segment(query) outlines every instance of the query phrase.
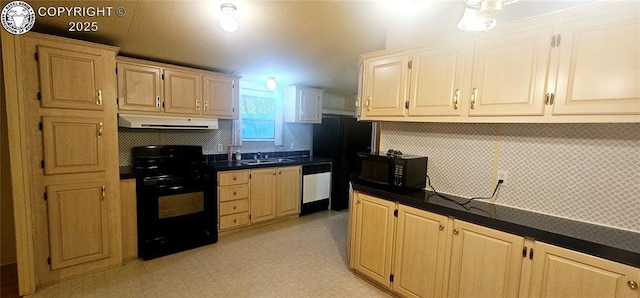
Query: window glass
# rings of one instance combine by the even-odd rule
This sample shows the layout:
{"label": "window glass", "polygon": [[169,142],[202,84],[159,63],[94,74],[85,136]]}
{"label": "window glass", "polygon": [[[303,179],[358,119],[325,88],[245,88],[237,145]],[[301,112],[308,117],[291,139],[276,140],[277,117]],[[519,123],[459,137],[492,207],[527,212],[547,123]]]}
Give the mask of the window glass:
{"label": "window glass", "polygon": [[277,126],[282,124],[278,121],[281,117],[278,112],[276,93],[266,90],[246,88],[241,88],[240,101],[240,116],[242,120],[242,141],[274,141],[278,130]]}

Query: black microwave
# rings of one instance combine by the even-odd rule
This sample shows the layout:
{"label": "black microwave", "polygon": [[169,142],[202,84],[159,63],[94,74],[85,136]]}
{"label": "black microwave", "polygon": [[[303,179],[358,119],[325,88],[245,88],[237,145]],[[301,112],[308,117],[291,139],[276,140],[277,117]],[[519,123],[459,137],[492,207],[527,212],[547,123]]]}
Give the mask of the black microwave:
{"label": "black microwave", "polygon": [[423,156],[403,155],[380,155],[369,153],[358,153],[357,158],[357,170],[356,177],[360,180],[366,182],[370,182],[394,192],[403,193],[407,193],[424,189],[426,185],[426,178],[428,158]]}

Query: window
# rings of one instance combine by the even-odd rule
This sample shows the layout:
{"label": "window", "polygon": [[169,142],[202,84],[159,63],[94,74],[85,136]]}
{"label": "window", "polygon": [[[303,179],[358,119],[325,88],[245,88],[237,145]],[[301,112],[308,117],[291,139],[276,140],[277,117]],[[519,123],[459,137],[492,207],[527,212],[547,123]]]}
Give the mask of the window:
{"label": "window", "polygon": [[282,114],[277,93],[272,91],[257,88],[249,83],[245,83],[241,85],[240,94],[240,107],[241,129],[242,141],[275,141],[280,138],[279,135],[281,130],[282,120]]}

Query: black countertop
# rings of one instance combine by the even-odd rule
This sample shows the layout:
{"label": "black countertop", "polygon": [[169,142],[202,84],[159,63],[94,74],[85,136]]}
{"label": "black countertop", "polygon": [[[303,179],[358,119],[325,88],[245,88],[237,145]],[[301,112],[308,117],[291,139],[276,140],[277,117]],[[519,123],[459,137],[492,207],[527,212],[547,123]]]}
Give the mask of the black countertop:
{"label": "black countertop", "polygon": [[[290,162],[283,162],[275,164],[246,165],[241,163],[240,161],[210,161],[205,164],[217,171],[239,170],[248,169],[272,167],[285,166],[308,165],[325,164],[333,162],[330,158],[314,157],[303,157],[285,157],[291,160]],[[131,166],[120,166],[120,179],[135,179],[136,175]]]}
{"label": "black countertop", "polygon": [[468,199],[449,195],[443,198],[429,191],[421,191],[408,194],[397,194],[380,188],[368,183],[352,179],[354,190],[374,196],[431,212],[453,217],[458,219],[551,244],[633,266],[640,267],[640,233],[572,220],[496,204],[476,200],[462,206]]}
{"label": "black countertop", "polygon": [[267,164],[251,165],[246,165],[241,163],[241,161],[212,161],[208,162],[208,165],[217,171],[239,170],[272,167],[296,166],[297,165],[310,165],[331,163],[332,160],[328,158],[316,157],[287,157],[285,158],[292,160],[289,162],[271,163]]}

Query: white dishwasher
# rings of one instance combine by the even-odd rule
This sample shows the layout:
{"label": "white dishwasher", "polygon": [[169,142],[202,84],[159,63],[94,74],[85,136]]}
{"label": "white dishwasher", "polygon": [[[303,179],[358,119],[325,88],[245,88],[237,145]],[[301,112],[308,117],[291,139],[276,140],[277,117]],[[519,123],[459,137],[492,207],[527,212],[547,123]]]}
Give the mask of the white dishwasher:
{"label": "white dishwasher", "polygon": [[300,215],[305,215],[315,212],[329,209],[331,190],[331,162],[317,164],[305,165],[302,166],[303,179],[302,192],[302,199],[300,211]]}

